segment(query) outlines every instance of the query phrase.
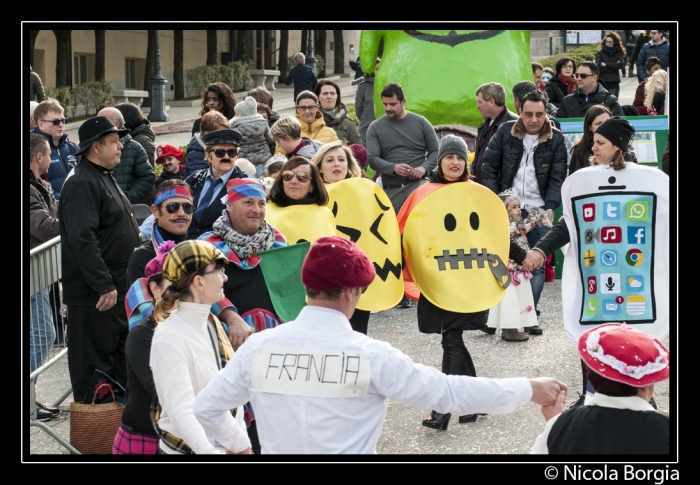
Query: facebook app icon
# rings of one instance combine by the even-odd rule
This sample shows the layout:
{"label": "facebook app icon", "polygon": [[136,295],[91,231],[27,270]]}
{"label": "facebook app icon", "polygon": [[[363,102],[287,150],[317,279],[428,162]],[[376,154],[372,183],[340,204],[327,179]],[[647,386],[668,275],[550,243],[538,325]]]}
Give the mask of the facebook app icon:
{"label": "facebook app icon", "polygon": [[640,245],[645,244],[646,227],[641,226],[628,226],[628,243],[631,244]]}

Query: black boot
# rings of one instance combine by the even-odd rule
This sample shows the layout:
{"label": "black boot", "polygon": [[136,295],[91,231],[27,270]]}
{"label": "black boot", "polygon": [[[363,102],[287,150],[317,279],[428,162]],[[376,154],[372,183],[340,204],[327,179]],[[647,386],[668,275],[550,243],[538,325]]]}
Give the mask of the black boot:
{"label": "black boot", "polygon": [[459,416],[459,423],[465,423],[476,422],[479,415],[475,414],[469,414],[467,415],[463,415]]}
{"label": "black boot", "polygon": [[433,429],[442,430],[446,430],[448,426],[449,421],[451,417],[451,413],[443,414],[439,413],[435,411],[432,411],[430,417],[422,421],[422,425]]}

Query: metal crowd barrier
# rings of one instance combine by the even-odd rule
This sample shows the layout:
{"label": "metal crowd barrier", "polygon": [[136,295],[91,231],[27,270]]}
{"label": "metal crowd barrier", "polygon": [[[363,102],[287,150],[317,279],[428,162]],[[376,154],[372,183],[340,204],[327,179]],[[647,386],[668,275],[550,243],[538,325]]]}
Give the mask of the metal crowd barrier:
{"label": "metal crowd barrier", "polygon": [[[79,452],[44,422],[37,421],[37,411],[35,389],[35,379],[41,379],[41,374],[62,359],[67,358],[66,319],[65,307],[61,304],[62,299],[60,293],[61,268],[60,253],[61,249],[60,236],[30,250],[30,270],[29,274],[30,286],[30,316],[29,320],[30,328],[29,348],[30,370],[29,382],[30,394],[30,426],[38,427],[48,433],[52,438],[71,452],[78,454]],[[63,403],[72,392],[70,387],[52,402],[51,406],[56,407]]]}

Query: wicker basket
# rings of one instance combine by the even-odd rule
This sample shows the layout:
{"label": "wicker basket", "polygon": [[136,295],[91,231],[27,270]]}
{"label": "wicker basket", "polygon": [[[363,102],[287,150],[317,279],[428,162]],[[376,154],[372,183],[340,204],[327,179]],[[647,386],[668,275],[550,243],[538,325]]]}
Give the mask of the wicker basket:
{"label": "wicker basket", "polygon": [[[86,404],[74,402],[70,403],[70,444],[76,448],[81,454],[111,454],[114,439],[120,426],[124,406],[117,402],[112,387],[108,384],[101,384],[94,392],[92,404]],[[95,399],[98,393],[97,391],[104,386],[108,387],[112,395],[113,403],[95,404]]]}

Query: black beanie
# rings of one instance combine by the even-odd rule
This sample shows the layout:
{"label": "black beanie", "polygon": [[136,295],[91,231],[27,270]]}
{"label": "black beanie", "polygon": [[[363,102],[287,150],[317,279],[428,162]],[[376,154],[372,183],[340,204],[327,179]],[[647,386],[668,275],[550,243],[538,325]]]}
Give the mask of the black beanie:
{"label": "black beanie", "polygon": [[447,135],[439,140],[438,164],[447,155],[452,154],[456,154],[462,157],[467,162],[467,153],[468,151],[466,143],[462,138],[454,135]]}
{"label": "black beanie", "polygon": [[595,132],[609,140],[614,145],[625,151],[628,147],[631,139],[635,132],[634,127],[625,119],[618,116],[615,116],[608,119],[600,125],[598,127]]}

